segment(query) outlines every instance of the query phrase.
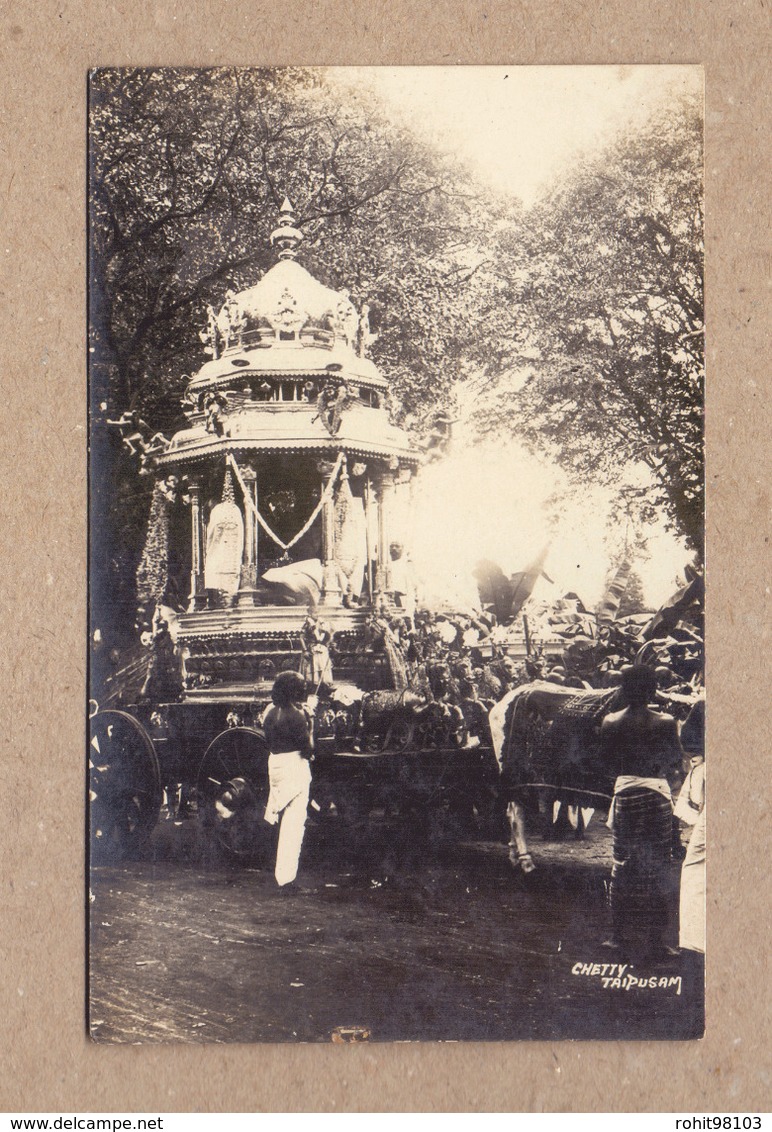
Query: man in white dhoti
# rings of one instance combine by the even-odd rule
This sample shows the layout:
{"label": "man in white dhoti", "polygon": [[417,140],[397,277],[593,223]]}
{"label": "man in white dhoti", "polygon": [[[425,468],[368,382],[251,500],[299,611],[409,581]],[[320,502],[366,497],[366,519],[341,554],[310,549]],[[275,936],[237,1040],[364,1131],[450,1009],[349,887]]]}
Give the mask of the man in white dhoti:
{"label": "man in white dhoti", "polygon": [[681,877],[679,920],[680,924],[679,941],[681,948],[702,953],[705,951],[706,851],[706,827],[705,810],[703,806],[694,826],[682,866]]}
{"label": "man in white dhoti", "polygon": [[301,675],[311,687],[315,695],[322,683],[331,684],[333,680],[332,664],[330,654],[330,646],[333,636],[328,626],[318,620],[314,614],[309,612],[300,632],[301,658]]}
{"label": "man in white dhoti", "polygon": [[706,945],[706,830],[704,736],[704,701],[700,701],[694,707],[681,732],[682,744],[691,757],[691,768],[681,790],[674,812],[681,821],[692,829],[681,871],[679,915],[679,942],[682,954],[685,993],[693,995],[704,1007],[704,991],[705,987],[704,960]]}
{"label": "man in white dhoti", "polygon": [[692,830],[681,871],[679,919],[679,943],[683,950],[705,954],[706,864],[705,769],[704,726],[705,702],[701,699],[694,706],[681,731],[681,744],[690,757],[690,769],[675,806],[674,815]]}
{"label": "man in white dhoti", "polygon": [[273,705],[263,717],[263,727],[270,749],[268,764],[270,791],[264,819],[271,824],[280,823],[275,872],[276,881],[282,890],[289,891],[296,880],[304,834],[311,779],[310,761],[313,750],[313,718],[303,703],[306,690],[305,682],[297,672],[283,672],[278,675],[272,690]]}

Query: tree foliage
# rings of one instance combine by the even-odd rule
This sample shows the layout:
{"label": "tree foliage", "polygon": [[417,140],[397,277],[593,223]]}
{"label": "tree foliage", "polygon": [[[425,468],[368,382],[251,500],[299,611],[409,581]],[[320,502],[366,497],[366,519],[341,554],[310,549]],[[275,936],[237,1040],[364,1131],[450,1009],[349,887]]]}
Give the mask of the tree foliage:
{"label": "tree foliage", "polygon": [[451,404],[454,384],[464,373],[466,344],[473,339],[478,242],[485,226],[476,196],[463,173],[388,120],[366,93],[342,88],[333,75],[320,70],[142,69],[97,71],[91,75],[89,130],[90,212],[90,379],[92,422],[92,552],[105,567],[94,578],[93,605],[123,603],[127,616],[134,600],[133,583],[153,486],[136,478],[136,466],[121,449],[118,434],[102,423],[131,408],[158,429],[174,430],[186,377],[206,360],[199,337],[208,302],[219,308],[227,290],[251,287],[276,260],[268,239],[284,195],[290,196],[305,237],[298,258],[319,280],[337,290],[348,289],[356,306],[370,305],[371,357],[392,383],[395,416],[421,434],[433,410]]}
{"label": "tree foliage", "polygon": [[142,544],[140,531],[151,505],[152,484],[140,484],[115,432],[101,427],[103,420],[131,408],[158,429],[174,429],[186,376],[206,360],[199,337],[208,303],[219,307],[227,290],[252,286],[275,261],[268,239],[285,193],[296,210],[305,238],[299,258],[319,280],[370,307],[371,357],[392,383],[395,416],[419,434],[436,408],[451,408],[458,384],[473,377],[480,391],[479,430],[515,434],[554,457],[579,483],[618,485],[622,509],[648,517],[662,510],[698,551],[702,544],[702,419],[703,331],[700,107],[691,101],[663,110],[642,129],[617,142],[599,159],[582,163],[527,215],[517,203],[484,197],[464,172],[389,119],[368,94],[341,86],[334,73],[305,68],[99,70],[90,77],[90,388],[92,416],[92,552],[108,565],[100,582],[108,599],[128,601]]}
{"label": "tree foliage", "polygon": [[701,201],[702,146],[701,109],[696,100],[686,99],[661,110],[640,130],[623,138],[594,160],[584,162],[532,211],[515,241],[506,231],[500,241],[501,280],[507,295],[499,310],[510,310],[486,370],[491,403],[478,414],[482,430],[519,430],[535,448],[546,449],[579,483],[605,483],[619,486],[622,509],[646,519],[663,512],[698,553],[703,542],[703,221]]}
{"label": "tree foliage", "polygon": [[290,196],[306,236],[300,258],[319,279],[336,289],[348,288],[355,304],[369,303],[374,358],[392,380],[400,411],[421,415],[423,407],[449,401],[453,382],[460,374],[464,332],[470,321],[469,289],[464,282],[477,229],[472,191],[459,172],[441,161],[405,131],[386,121],[365,94],[339,90],[322,72],[293,68],[284,70],[143,70],[94,72],[91,82],[90,148],[91,196],[91,283],[95,397],[114,410],[137,407],[157,421],[173,411],[169,393],[181,391],[183,374],[205,361],[198,335],[207,301],[220,306],[227,288],[249,287],[276,261],[268,240],[284,195]]}
{"label": "tree foliage", "polygon": [[627,585],[621,599],[617,617],[621,620],[626,617],[647,612],[650,607],[646,604],[641,577],[635,570],[631,570],[627,581]]}

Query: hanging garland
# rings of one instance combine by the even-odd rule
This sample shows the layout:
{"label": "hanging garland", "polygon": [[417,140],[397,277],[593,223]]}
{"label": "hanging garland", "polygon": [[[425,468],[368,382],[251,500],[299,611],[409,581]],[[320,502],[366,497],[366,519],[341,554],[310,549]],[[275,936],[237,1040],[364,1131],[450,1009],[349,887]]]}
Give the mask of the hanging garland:
{"label": "hanging garland", "polygon": [[325,504],[332,499],[335,485],[338,475],[342,466],[345,454],[341,451],[334,466],[327,486],[311,515],[304,525],[290,541],[285,543],[270,527],[256,506],[243,480],[237,463],[232,453],[228,454],[227,459],[235,474],[241,489],[244,498],[264,532],[285,552],[297,543],[309,530],[321,512]]}
{"label": "hanging garland", "polygon": [[153,492],[144,547],[136,574],[137,598],[141,604],[161,603],[168,586],[169,534],[169,500],[160,481],[156,481]]}

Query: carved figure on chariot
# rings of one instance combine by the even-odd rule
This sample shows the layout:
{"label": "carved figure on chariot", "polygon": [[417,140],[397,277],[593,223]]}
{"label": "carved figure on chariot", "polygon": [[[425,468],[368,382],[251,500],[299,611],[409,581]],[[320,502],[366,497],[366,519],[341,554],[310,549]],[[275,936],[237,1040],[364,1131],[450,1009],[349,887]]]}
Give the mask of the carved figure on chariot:
{"label": "carved figure on chariot", "polygon": [[366,355],[371,340],[368,303],[358,312],[346,291],[330,291],[296,261],[303,231],[286,199],[271,238],[279,261],[246,291],[226,290],[220,305],[207,301],[200,335],[206,359],[187,381],[182,403],[187,425],[170,438],[153,430],[135,413],[114,420],[130,453],[143,457],[142,471],[152,471],[155,482],[146,549],[139,571],[150,607],[176,593],[178,650],[184,656],[182,698],[252,695],[270,673],[289,666],[304,671],[315,687],[343,681],[366,690],[405,684],[404,664],[385,622],[380,635],[389,634],[388,647],[368,647],[368,618],[404,603],[404,582],[389,576],[400,572],[399,553],[390,549],[405,539],[395,528],[395,500],[414,475],[422,458],[407,434],[390,421],[387,382]]}
{"label": "carved figure on chariot", "polygon": [[[398,517],[408,512],[412,482],[422,462],[443,452],[451,432],[448,414],[436,413],[425,450],[391,420],[389,384],[366,354],[372,341],[369,302],[358,313],[348,293],[329,290],[296,261],[303,231],[287,199],[270,239],[279,259],[251,288],[225,291],[221,305],[206,303],[201,339],[206,359],[187,380],[181,404],[188,424],[169,438],[128,412],[114,422],[130,452],[151,461],[155,484],[145,551],[137,576],[147,607],[175,605],[175,639],[182,701],[227,702],[233,721],[268,692],[273,677],[284,669],[297,669],[324,704],[320,715],[338,739],[393,733],[397,716],[404,740],[407,717],[418,713],[423,722],[414,734],[423,745],[467,729],[461,702],[479,697],[456,694],[452,680],[444,690],[439,672],[449,653],[447,640],[429,634],[416,620],[416,589],[407,537]],[[146,685],[156,685],[157,661]]]}

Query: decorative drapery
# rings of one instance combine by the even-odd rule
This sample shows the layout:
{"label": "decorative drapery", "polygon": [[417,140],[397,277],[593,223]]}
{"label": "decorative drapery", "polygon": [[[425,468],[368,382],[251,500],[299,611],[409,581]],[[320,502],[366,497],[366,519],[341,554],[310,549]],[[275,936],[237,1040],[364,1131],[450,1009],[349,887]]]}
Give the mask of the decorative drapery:
{"label": "decorative drapery", "polygon": [[205,585],[207,589],[218,590],[232,597],[238,591],[244,544],[244,524],[241,512],[235,502],[230,471],[226,470],[222,501],[212,509],[207,528],[207,542],[205,568]]}
{"label": "decorative drapery", "polygon": [[168,583],[169,543],[169,499],[159,479],[154,486],[145,542],[140,562],[136,572],[137,596],[140,603],[160,603],[163,599]]}
{"label": "decorative drapery", "polygon": [[345,465],[344,465],[335,499],[334,516],[334,533],[335,559],[346,579],[349,591],[357,596],[361,593],[366,556],[366,537],[363,501],[352,494]]}
{"label": "decorative drapery", "polygon": [[263,531],[285,552],[295,545],[308,531],[318,517],[326,503],[332,500],[336,482],[346,455],[341,450],[335,464],[328,483],[311,515],[303,526],[291,540],[285,543],[271,528],[256,506],[246,487],[237,463],[232,453],[228,454],[226,458],[235,475],[243,494],[244,499],[250,508]]}

